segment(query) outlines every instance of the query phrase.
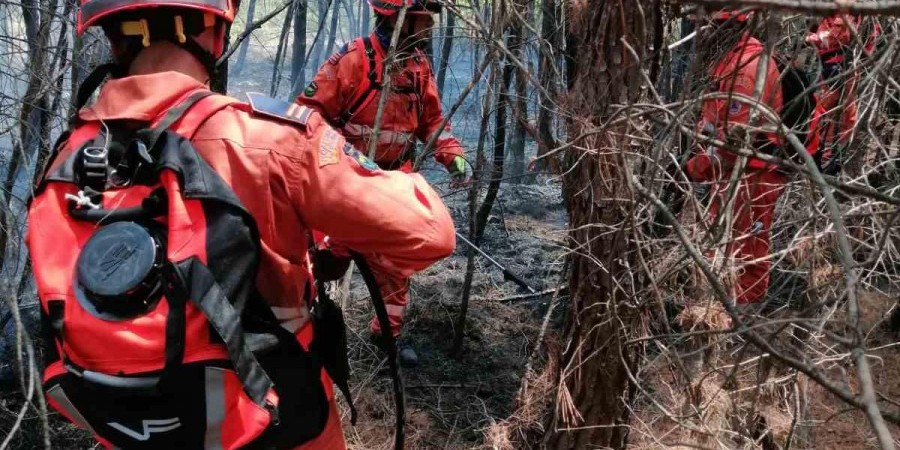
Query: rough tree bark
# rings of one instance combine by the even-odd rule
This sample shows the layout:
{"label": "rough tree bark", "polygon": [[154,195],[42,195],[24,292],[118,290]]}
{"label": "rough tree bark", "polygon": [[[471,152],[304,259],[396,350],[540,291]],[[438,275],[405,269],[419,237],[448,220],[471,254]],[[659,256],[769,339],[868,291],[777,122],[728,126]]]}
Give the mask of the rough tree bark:
{"label": "rough tree bark", "polygon": [[[249,46],[250,39],[245,39],[241,44],[237,60],[234,67],[234,71],[235,75],[239,75],[243,70]],[[245,23],[245,27],[253,23],[257,0],[249,0]]]}
{"label": "rough tree bark", "polygon": [[[510,105],[512,109],[513,129],[510,135],[509,148],[509,182],[515,184],[524,182],[522,176],[526,173],[525,154],[525,141],[526,131],[525,124],[528,120],[527,91],[527,76],[520,70],[516,70],[515,85],[515,95],[510,97]],[[531,2],[522,0],[515,0],[513,7],[522,17],[512,17],[511,30],[507,45],[519,61],[525,61],[525,27],[523,23],[527,18]]]}
{"label": "rough tree bark", "polygon": [[[629,230],[637,202],[629,192],[626,175],[627,122],[609,127],[604,134],[581,139],[564,157],[569,170],[563,178],[565,199],[569,218],[572,271],[569,282],[571,306],[566,326],[567,349],[560,357],[560,390],[546,442],[549,449],[622,448],[626,447],[630,389],[626,371],[634,364],[634,349],[623,345],[638,324],[638,314],[629,296],[638,281],[631,271],[638,248]],[[568,136],[581,136],[585,130],[599,127],[612,112],[612,105],[633,102],[642,95],[640,70],[643,61],[635,61],[622,43],[624,39],[644,58],[654,11],[643,9],[642,0],[595,1],[570,0],[567,4],[569,30],[567,51],[569,75],[566,113],[572,118],[568,124]]]}
{"label": "rough tree bark", "polygon": [[[21,181],[30,178],[27,173],[23,176],[22,171],[30,170],[38,153],[49,148],[48,138],[45,131],[49,125],[50,117],[48,93],[51,82],[48,73],[48,58],[52,55],[47,50],[50,39],[51,23],[58,3],[54,0],[42,4],[39,0],[26,0],[21,4],[22,16],[25,27],[29,55],[26,72],[28,80],[19,115],[18,141],[15,142],[10,161],[6,169],[6,176],[0,189],[5,193],[12,193]],[[13,199],[13,203],[0,205],[0,252],[6,253],[8,238],[18,238],[9,234],[19,229],[17,213],[21,208]]]}
{"label": "rough tree bark", "polygon": [[[561,41],[560,6],[559,0],[541,0],[541,42],[539,48],[539,81],[543,89],[539,94],[538,127],[540,138],[545,144],[544,148],[552,149],[558,146],[553,127],[553,121],[556,110],[554,98],[557,92],[557,87],[560,80],[560,71],[558,65],[559,55],[556,53],[562,49]],[[539,171],[548,169],[553,170],[558,168],[557,160],[553,158],[547,158],[539,161],[535,169]],[[541,156],[542,152],[537,155]]]}

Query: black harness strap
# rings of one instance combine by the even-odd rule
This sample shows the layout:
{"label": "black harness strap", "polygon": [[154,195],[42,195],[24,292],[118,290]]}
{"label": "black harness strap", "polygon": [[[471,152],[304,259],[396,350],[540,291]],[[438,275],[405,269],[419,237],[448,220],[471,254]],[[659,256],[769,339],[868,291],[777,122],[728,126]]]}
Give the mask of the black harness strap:
{"label": "black harness strap", "polygon": [[213,91],[205,90],[200,90],[193,93],[180,103],[170,109],[166,113],[156,126],[142,130],[137,133],[146,146],[147,149],[152,150],[161,136],[165,132],[184,115],[187,110],[204,98],[214,95]]}
{"label": "black harness strap", "polygon": [[350,107],[345,110],[335,121],[337,126],[340,128],[344,127],[357,113],[365,108],[375,98],[377,93],[383,89],[383,84],[381,79],[382,71],[370,35],[362,38],[364,48],[367,59],[368,70],[366,84],[365,88],[358,91]]}
{"label": "black harness strap", "polygon": [[371,269],[364,257],[359,253],[351,251],[351,256],[357,265],[371,296],[374,309],[382,331],[382,337],[387,344],[388,361],[393,381],[396,413],[395,436],[394,450],[402,450],[404,446],[405,412],[405,404],[403,382],[397,357],[398,353],[396,342],[390,330],[390,321],[382,295]]}
{"label": "black harness strap", "polygon": [[325,354],[321,355],[322,363],[332,380],[338,388],[348,404],[351,414],[351,424],[355,426],[357,421],[358,413],[355,407],[349,385],[350,371],[346,333],[346,328],[341,308],[333,301],[327,293],[323,281],[317,278],[316,283],[318,294],[316,306],[316,320],[326,327],[318,327],[316,322],[314,339],[320,342],[324,340],[332,341],[327,344],[333,346],[335,351],[332,355]]}
{"label": "black harness strap", "polygon": [[165,279],[165,294],[169,309],[166,317],[165,330],[165,359],[164,368],[159,381],[159,388],[166,391],[170,385],[177,385],[178,369],[182,365],[186,343],[186,307],[188,300],[188,294],[185,290],[182,282],[174,266],[167,262],[163,268],[163,275]]}
{"label": "black harness strap", "polygon": [[[187,298],[201,310],[225,344],[230,360],[249,397],[258,405],[267,406],[266,397],[269,391],[273,389],[274,385],[246,343],[240,315],[222,291],[209,269],[196,257],[172,264],[173,274],[177,279],[177,283],[173,283],[175,289],[183,289],[180,296]],[[191,280],[191,285],[187,286],[185,280]],[[169,353],[167,341],[167,359]],[[184,333],[184,326],[180,330]]]}
{"label": "black harness strap", "polygon": [[43,345],[45,352],[44,357],[45,365],[48,366],[53,362],[61,360],[61,356],[57,348],[57,344],[61,349],[62,345],[63,324],[65,303],[65,300],[49,300],[47,303],[47,313],[41,315],[41,335],[44,340]]}
{"label": "black harness strap", "polygon": [[84,80],[78,88],[76,97],[75,110],[77,111],[83,108],[92,95],[99,87],[108,76],[112,75],[120,67],[115,63],[110,62],[101,65],[94,69]]}

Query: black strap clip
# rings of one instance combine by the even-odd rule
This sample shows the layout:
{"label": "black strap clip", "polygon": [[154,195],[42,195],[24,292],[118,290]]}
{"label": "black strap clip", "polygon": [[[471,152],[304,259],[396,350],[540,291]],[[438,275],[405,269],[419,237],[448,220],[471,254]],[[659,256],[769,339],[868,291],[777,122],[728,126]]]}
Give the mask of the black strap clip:
{"label": "black strap clip", "polygon": [[82,149],[82,185],[89,187],[97,191],[103,191],[106,185],[108,173],[108,159],[109,153],[108,148],[89,146]]}

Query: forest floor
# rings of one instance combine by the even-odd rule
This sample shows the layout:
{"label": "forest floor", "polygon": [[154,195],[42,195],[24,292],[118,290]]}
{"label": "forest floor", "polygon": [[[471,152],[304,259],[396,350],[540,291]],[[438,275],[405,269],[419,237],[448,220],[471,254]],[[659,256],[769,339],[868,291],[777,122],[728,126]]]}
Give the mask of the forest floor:
{"label": "forest floor", "polygon": [[[879,449],[870,424],[861,412],[848,406],[821,386],[781,364],[754,357],[759,352],[751,347],[742,356],[745,366],[731,372],[739,347],[734,345],[731,351],[722,351],[718,358],[715,370],[706,371],[700,382],[693,383],[701,393],[703,408],[699,416],[686,398],[684,390],[678,387],[677,371],[666,358],[648,358],[642,368],[645,392],[638,395],[634,403],[635,415],[630,436],[630,448],[637,449],[669,448],[686,450],[691,448],[746,449],[782,449],[792,433],[792,449],[836,450]],[[900,398],[900,381],[897,376],[900,365],[900,337],[881,326],[885,315],[896,302],[896,297],[869,292],[860,296],[861,324],[866,333],[866,346],[876,391],[884,396],[878,400],[896,407]],[[821,361],[820,365],[831,379],[846,383],[852,392],[859,392],[855,368],[851,365]],[[776,447],[766,447],[762,439],[755,443],[740,439],[732,431],[751,427],[757,416],[762,418]],[[797,391],[806,388],[807,405],[801,419],[794,422],[799,405]],[[679,423],[661,414],[658,404],[682,418]],[[900,446],[900,426],[888,425],[894,439]],[[782,339],[791,334],[788,330],[773,339]]]}
{"label": "forest floor", "polygon": [[[466,263],[466,246],[460,242],[454,255],[413,278],[404,336],[418,352],[421,362],[419,367],[404,371],[408,414],[407,448],[471,449],[483,446],[486,429],[508,418],[513,411],[526,366],[533,353],[552,295],[516,298],[524,290],[503,280],[501,272],[478,256],[471,298],[464,334],[464,346],[457,356],[451,355]],[[506,186],[500,197],[501,208],[495,208],[482,243],[485,250],[540,292],[560,286],[564,237],[564,213],[557,186]],[[356,333],[350,340],[357,396],[363,417],[355,430],[348,429],[348,440],[353,449],[389,448],[394,418],[391,381],[382,368],[385,363],[374,347],[368,343],[368,324],[372,310],[364,299],[367,293],[355,290],[356,303],[346,309],[350,327]],[[465,195],[459,194],[447,201],[457,220],[457,228],[465,234],[460,212]],[[561,306],[550,319],[550,335],[562,325]],[[543,359],[539,353],[533,368],[540,373]],[[556,299],[565,303],[565,296]]]}

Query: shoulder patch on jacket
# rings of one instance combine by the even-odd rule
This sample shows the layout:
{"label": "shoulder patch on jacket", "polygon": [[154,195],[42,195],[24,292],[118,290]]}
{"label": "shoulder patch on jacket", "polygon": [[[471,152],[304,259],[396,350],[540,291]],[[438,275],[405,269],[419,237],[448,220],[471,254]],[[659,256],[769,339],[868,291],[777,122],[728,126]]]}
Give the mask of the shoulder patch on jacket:
{"label": "shoulder patch on jacket", "polygon": [[313,110],[308,107],[289,102],[268,97],[258,93],[246,93],[247,97],[253,113],[289,122],[295,124],[306,126]]}
{"label": "shoulder patch on jacket", "polygon": [[343,147],[343,152],[361,167],[369,171],[379,171],[380,169],[378,165],[349,143],[345,143]]}
{"label": "shoulder patch on jacket", "polygon": [[312,81],[307,86],[304,91],[304,95],[308,97],[313,97],[317,91],[318,90],[318,86],[316,82],[317,81]]}
{"label": "shoulder patch on jacket", "polygon": [[341,143],[343,140],[340,134],[329,126],[328,126],[320,139],[319,152],[319,167],[337,163],[339,159],[338,157],[342,147]]}
{"label": "shoulder patch on jacket", "polygon": [[352,51],[356,48],[356,41],[354,40],[341,46],[340,50],[330,56],[327,62],[332,65],[336,65],[343,56]]}

